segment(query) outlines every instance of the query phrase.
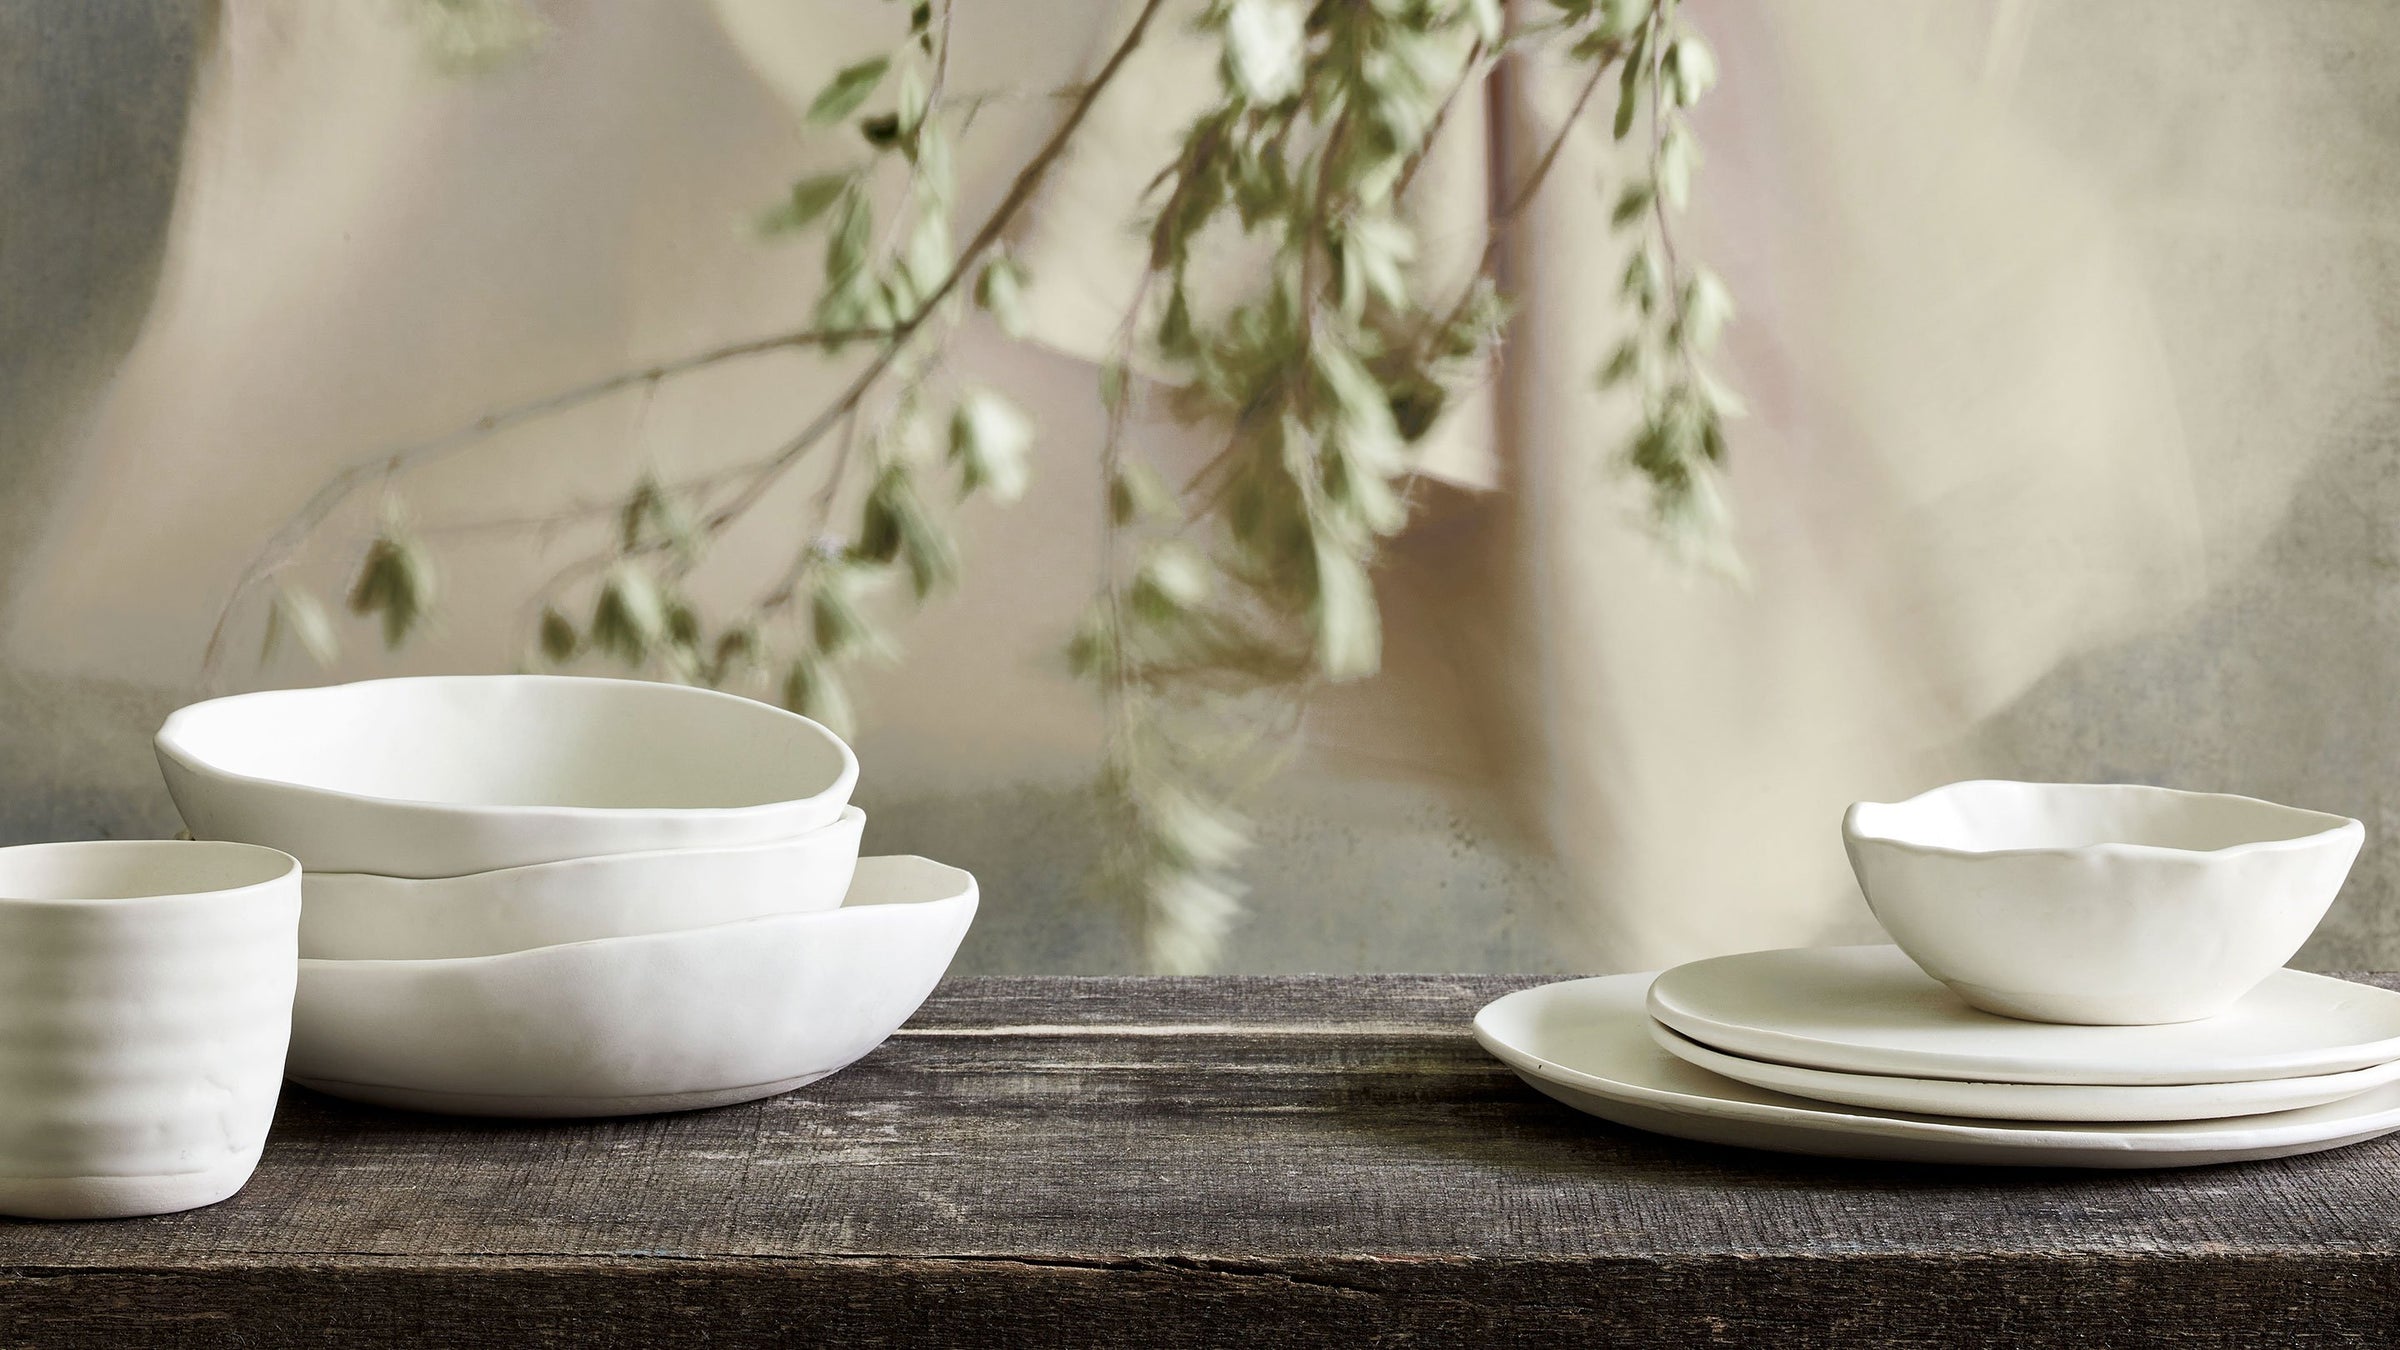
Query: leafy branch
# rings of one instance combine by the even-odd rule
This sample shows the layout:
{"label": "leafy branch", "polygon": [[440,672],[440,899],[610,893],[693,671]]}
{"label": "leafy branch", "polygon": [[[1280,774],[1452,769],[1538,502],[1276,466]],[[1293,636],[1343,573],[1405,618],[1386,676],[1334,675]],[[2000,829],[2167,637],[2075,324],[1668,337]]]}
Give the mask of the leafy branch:
{"label": "leafy branch", "polygon": [[[1560,0],[1511,29],[1498,0],[1211,0],[1197,21],[1220,50],[1220,87],[1136,205],[1148,247],[1144,274],[1101,370],[1104,568],[1066,654],[1105,709],[1102,799],[1112,818],[1111,889],[1134,899],[1153,966],[1205,969],[1242,908],[1238,868],[1251,836],[1241,802],[1282,760],[1315,689],[1375,672],[1383,639],[1372,571],[1380,545],[1408,522],[1417,449],[1463,392],[1489,378],[1509,312],[1495,273],[1506,233],[1537,197],[1612,74],[1618,140],[1647,125],[1642,169],[1617,189],[1610,222],[1632,245],[1620,292],[1633,329],[1599,374],[1603,387],[1637,391],[1644,417],[1621,458],[1648,486],[1654,518],[1679,547],[1721,547],[1723,425],[1739,408],[1704,363],[1731,310],[1721,283],[1679,252],[1672,228],[1699,157],[1683,115],[1714,79],[1713,61],[1672,0]],[[286,638],[329,660],[335,631],[321,604],[282,577],[338,510],[362,492],[528,420],[729,361],[789,350],[868,358],[800,428],[757,457],[695,478],[642,480],[618,501],[577,504],[533,521],[484,520],[416,530],[392,510],[347,593],[394,647],[416,632],[439,598],[426,536],[554,523],[610,523],[604,544],[572,559],[534,594],[532,629],[547,661],[592,658],[671,679],[763,687],[791,706],[847,729],[849,668],[892,651],[877,596],[894,590],[919,602],[952,581],[960,564],[941,497],[1013,501],[1025,491],[1032,424],[995,390],[957,387],[945,359],[969,298],[1011,337],[1021,334],[1024,273],[1000,242],[1150,31],[1165,0],[1148,0],[1090,81],[1060,92],[1064,115],[963,246],[950,238],[953,141],[994,94],[949,92],[950,10],[946,0],[918,0],[895,47],[836,72],[805,111],[808,122],[856,135],[863,161],[796,181],[758,222],[770,239],[819,239],[825,282],[808,326],[629,371],[488,415],[454,432],[367,458],[334,476],[271,536],[238,580],[203,661],[217,675],[231,623],[269,588],[267,651]],[[1497,209],[1476,276],[1457,295],[1430,294],[1403,199],[1449,116],[1497,62],[1536,48],[1587,67],[1568,116]],[[706,615],[685,588],[690,573],[804,461],[825,466],[787,561],[748,604]],[[1178,487],[1127,433],[1137,414],[1165,413],[1215,431],[1218,450]],[[1267,258],[1256,282],[1224,297],[1195,287],[1195,257],[1223,237]],[[511,0],[428,0],[453,21]]]}

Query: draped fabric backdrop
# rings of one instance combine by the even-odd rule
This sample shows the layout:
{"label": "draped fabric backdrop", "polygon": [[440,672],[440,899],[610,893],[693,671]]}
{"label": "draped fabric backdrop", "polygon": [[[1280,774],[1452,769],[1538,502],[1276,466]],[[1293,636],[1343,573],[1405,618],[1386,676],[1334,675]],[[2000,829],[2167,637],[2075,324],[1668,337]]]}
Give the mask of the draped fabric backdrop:
{"label": "draped fabric backdrop", "polygon": [[[1643,530],[1639,489],[1611,462],[1635,411],[1589,378],[1620,334],[1607,188],[1630,170],[1595,116],[1503,252],[1522,310],[1496,381],[1450,414],[1428,452],[1423,513],[1382,566],[1388,670],[1313,707],[1304,762],[1271,796],[1253,928],[1235,939],[1234,965],[1637,969],[1719,951],[1871,936],[1836,835],[1842,805],[1976,774],[2155,778],[2274,796],[2400,826],[2390,702],[2400,287],[2400,11],[2369,0],[2266,6],[2223,0],[1689,1],[1724,71],[1698,122],[1706,157],[1681,245],[1719,267],[1741,306],[1724,365],[1748,401],[1730,481],[1742,582],[1678,565]],[[15,522],[0,640],[19,695],[9,792],[58,788],[99,804],[15,830],[155,829],[163,799],[135,783],[154,712],[187,695],[215,609],[245,558],[286,513],[343,465],[558,387],[799,322],[818,282],[815,247],[761,243],[743,225],[792,178],[851,158],[843,133],[803,133],[797,113],[832,71],[887,43],[905,8],[846,0],[540,5],[553,31],[526,59],[463,81],[430,70],[396,5],[226,0],[202,47],[155,288],[137,336],[34,446],[54,467]],[[941,852],[985,871],[994,903],[968,959],[988,967],[1109,966],[1114,915],[1071,884],[1094,839],[1076,793],[1097,751],[1097,717],[1052,656],[1095,578],[1099,529],[1094,370],[1139,268],[1135,201],[1216,77],[1209,45],[1172,28],[1137,57],[1042,194],[1016,243],[1035,273],[1033,347],[971,332],[960,364],[1033,410],[1045,431],[1029,500],[967,520],[967,584],[907,628],[908,653],[865,690],[869,848]],[[525,596],[574,548],[575,530],[512,524],[615,493],[647,464],[686,474],[758,455],[838,388],[842,368],[785,355],[726,366],[512,431],[397,484],[445,562],[448,617],[433,639],[391,658],[355,639],[338,675],[511,667],[525,657]],[[961,148],[961,222],[979,221],[1059,113],[1045,92],[1087,74],[1123,31],[1086,0],[960,0],[952,89],[995,93]],[[1414,192],[1423,285],[1448,290],[1470,273],[1492,203],[1508,195],[1573,100],[1570,72],[1513,59],[1455,116]],[[2400,963],[2399,874],[2374,844],[2319,956]],[[811,485],[802,475],[702,573],[701,594],[741,595],[780,562]],[[369,493],[304,568],[333,590],[381,508]],[[1159,422],[1137,434],[1196,463],[1206,438]],[[298,665],[236,666],[244,684],[320,678]],[[1242,283],[1241,244],[1211,259],[1224,294]],[[64,689],[123,689],[100,718]]]}

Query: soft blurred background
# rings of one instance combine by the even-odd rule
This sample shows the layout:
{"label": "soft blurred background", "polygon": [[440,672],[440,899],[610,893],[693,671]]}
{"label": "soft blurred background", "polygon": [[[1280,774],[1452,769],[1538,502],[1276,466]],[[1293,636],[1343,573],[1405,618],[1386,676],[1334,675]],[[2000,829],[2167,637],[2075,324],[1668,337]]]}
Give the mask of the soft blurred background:
{"label": "soft blurred background", "polygon": [[[1677,566],[1641,528],[1607,459],[1625,418],[1588,378],[1615,336],[1605,130],[1570,141],[1556,179],[1505,245],[1504,270],[1525,301],[1498,380],[1439,437],[1415,521],[1384,558],[1385,673],[1312,704],[1295,764],[1264,792],[1248,916],[1224,950],[1228,970],[1612,970],[1737,949],[1871,936],[1835,836],[1841,805],[1969,776],[2144,781],[2265,796],[2364,819],[2369,846],[2302,966],[2400,968],[2400,123],[2400,7],[2378,0],[1689,1],[1722,66],[1690,232],[1742,303],[1726,364],[1756,411],[1736,432],[1731,488],[1746,585]],[[889,39],[896,7],[875,0],[539,1],[532,48],[472,77],[438,69],[410,0],[0,0],[0,842],[172,832],[147,737],[199,684],[200,651],[233,578],[273,527],[340,467],[558,387],[799,322],[819,281],[816,250],[765,244],[745,224],[795,176],[844,153],[796,115],[831,72]],[[860,686],[868,851],[937,855],[980,874],[987,901],[960,968],[986,972],[1131,970],[1140,959],[1125,907],[1083,883],[1101,836],[1089,788],[1101,724],[1056,654],[1092,585],[1100,539],[1094,366],[1123,287],[1134,199],[1215,72],[1210,50],[1171,32],[1049,185],[1017,244],[1035,271],[1031,341],[970,330],[953,360],[1033,412],[1041,432],[1027,501],[963,515],[964,583],[905,626],[903,655]],[[442,530],[616,495],[646,465],[690,469],[750,456],[826,399],[838,370],[770,359],[721,368],[510,432],[415,477],[408,500],[443,555],[448,605],[436,634],[389,658],[361,635],[331,677],[291,657],[228,672],[243,687],[405,671],[514,669],[528,658],[523,599],[557,545],[538,530]],[[953,80],[996,94],[960,148],[961,220],[979,219],[1059,114],[1047,91],[1086,76],[1128,17],[1100,0],[962,0]],[[1482,216],[1571,101],[1560,71],[1510,61],[1455,124],[1417,205],[1432,255],[1479,251]],[[344,518],[306,565],[334,592],[373,527]],[[1160,421],[1135,431],[1171,459],[1188,432]]]}

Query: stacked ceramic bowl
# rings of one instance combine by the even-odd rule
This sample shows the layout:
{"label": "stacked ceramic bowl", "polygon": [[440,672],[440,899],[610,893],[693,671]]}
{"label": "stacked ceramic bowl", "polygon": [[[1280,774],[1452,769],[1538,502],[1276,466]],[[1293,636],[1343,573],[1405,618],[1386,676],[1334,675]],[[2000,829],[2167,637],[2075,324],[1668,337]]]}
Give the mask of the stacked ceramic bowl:
{"label": "stacked ceramic bowl", "polygon": [[1483,1043],[1547,1093],[1614,1120],[1712,1141],[1852,1156],[2076,1166],[2159,1166],[2278,1156],[2353,1143],[2400,1128],[2400,993],[2283,968],[2332,903],[2363,841],[2358,821],[2246,798],[2135,786],[1967,782],[1894,804],[1859,803],[1845,817],[1844,837],[1865,896],[1897,946],[1770,950],[1695,962],[1660,973],[1557,984],[1500,999],[1477,1019]]}
{"label": "stacked ceramic bowl", "polygon": [[819,724],[750,699],[674,685],[551,675],[397,679],[221,698],[173,713],[155,742],[169,788],[194,837],[271,845],[303,863],[300,968],[288,1068],[291,1078],[331,1094],[413,1109],[518,1116],[617,1115],[718,1105],[780,1093],[845,1067],[875,1047],[915,1011],[948,966],[977,908],[972,876],[920,858],[859,858],[863,814],[847,804],[858,770],[851,749]]}

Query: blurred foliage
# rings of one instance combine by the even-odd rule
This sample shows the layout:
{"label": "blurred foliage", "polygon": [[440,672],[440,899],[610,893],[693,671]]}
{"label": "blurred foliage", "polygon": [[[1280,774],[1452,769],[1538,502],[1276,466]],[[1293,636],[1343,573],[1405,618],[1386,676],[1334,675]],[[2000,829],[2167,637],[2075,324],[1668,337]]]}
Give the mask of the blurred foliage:
{"label": "blurred foliage", "polygon": [[[1491,272],[1499,236],[1531,199],[1612,75],[1611,132],[1642,147],[1639,172],[1612,187],[1611,226],[1629,250],[1620,290],[1628,333],[1596,378],[1640,399],[1640,427],[1616,456],[1644,481],[1661,534],[1685,554],[1731,567],[1718,475],[1736,402],[1704,364],[1733,307],[1721,282],[1677,253],[1672,230],[1700,157],[1683,115],[1714,83],[1714,61],[1672,0],[1552,0],[1511,31],[1496,0],[1213,0],[1198,21],[1221,49],[1219,89],[1130,215],[1148,240],[1147,275],[1101,378],[1108,543],[1105,576],[1067,646],[1068,663],[1104,700],[1109,730],[1101,783],[1116,822],[1111,891],[1136,898],[1152,964],[1171,971],[1207,969],[1242,908],[1238,866],[1251,834],[1238,802],[1277,763],[1312,688],[1375,673],[1382,645],[1373,567],[1379,544],[1407,524],[1415,451],[1460,394],[1488,377],[1510,309]],[[1033,424],[996,390],[956,387],[941,359],[969,301],[1009,336],[1024,332],[1025,270],[1000,246],[1004,231],[1162,7],[1153,0],[982,229],[962,247],[951,238],[953,140],[964,120],[946,100],[949,6],[918,2],[895,48],[839,70],[811,100],[804,119],[856,148],[853,166],[803,177],[758,215],[763,237],[821,247],[824,283],[808,329],[623,377],[482,420],[481,429],[759,350],[871,351],[865,371],[787,443],[759,462],[681,484],[646,477],[613,506],[608,545],[563,569],[536,597],[533,650],[553,665],[589,657],[663,678],[756,690],[850,733],[854,667],[891,656],[894,611],[951,585],[961,564],[948,514],[972,497],[1010,503],[1026,492]],[[1458,295],[1428,294],[1402,198],[1450,108],[1511,50],[1539,46],[1584,72],[1574,114],[1504,203],[1479,275]],[[686,590],[691,572],[783,473],[805,459],[825,471],[786,568],[745,608],[705,615]],[[396,513],[368,547],[347,601],[395,646],[420,629],[435,601],[433,562]],[[539,39],[541,23],[513,0],[423,0],[427,49],[448,70],[487,67]],[[1199,474],[1177,487],[1125,435],[1138,406],[1217,430],[1222,446]],[[1258,285],[1210,311],[1194,291],[1194,258],[1211,231],[1237,231],[1272,259]],[[323,661],[335,650],[331,620],[307,593],[280,585],[268,617],[268,655],[287,637]],[[327,505],[285,531],[296,542],[323,520]],[[246,581],[274,578],[287,558],[267,556]],[[386,484],[413,452],[389,454]]]}

